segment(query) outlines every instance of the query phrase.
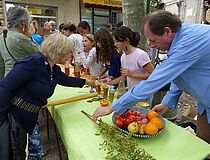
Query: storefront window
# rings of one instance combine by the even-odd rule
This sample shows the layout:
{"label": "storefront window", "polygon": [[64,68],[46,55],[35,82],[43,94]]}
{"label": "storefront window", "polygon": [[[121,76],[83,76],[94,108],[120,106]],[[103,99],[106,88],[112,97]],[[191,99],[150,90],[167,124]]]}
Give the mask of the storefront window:
{"label": "storefront window", "polygon": [[83,21],[87,21],[90,25],[92,29],[91,31],[94,33],[100,29],[105,27],[108,23],[111,23],[113,25],[113,29],[115,28],[117,23],[122,20],[122,14],[121,9],[116,10],[115,8],[107,6],[103,6],[91,4],[86,4],[82,3],[81,6],[81,20]]}
{"label": "storefront window", "polygon": [[15,5],[19,5],[24,7],[30,12],[32,19],[36,19],[40,26],[40,27],[44,27],[43,26],[46,21],[50,21],[52,20],[56,22],[57,20],[57,8],[55,7],[53,7],[40,6],[32,5],[20,4],[6,3],[6,10],[10,9],[9,8],[14,6]]}

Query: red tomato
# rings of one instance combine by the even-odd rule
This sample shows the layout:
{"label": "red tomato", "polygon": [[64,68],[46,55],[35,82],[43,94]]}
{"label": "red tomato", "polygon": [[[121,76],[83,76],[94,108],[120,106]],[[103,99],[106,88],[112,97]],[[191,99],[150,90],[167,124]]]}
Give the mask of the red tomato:
{"label": "red tomato", "polygon": [[132,115],[130,115],[126,118],[133,119],[131,120],[136,121],[136,116]]}
{"label": "red tomato", "polygon": [[147,118],[147,115],[145,114],[140,114],[141,119]]}
{"label": "red tomato", "polygon": [[147,118],[143,118],[141,121],[142,124],[147,124],[148,123],[148,119]]}
{"label": "red tomato", "polygon": [[121,119],[121,115],[119,114],[115,116],[115,121],[117,119]]}
{"label": "red tomato", "polygon": [[140,116],[140,112],[138,111],[133,111],[133,115],[136,116]]}
{"label": "red tomato", "polygon": [[141,120],[141,117],[140,116],[136,116],[136,121]]}
{"label": "red tomato", "polygon": [[123,127],[124,125],[124,121],[121,119],[116,119],[115,124],[115,125],[119,127]]}
{"label": "red tomato", "polygon": [[130,116],[128,115],[133,115],[133,111],[132,110],[128,110],[130,111],[126,112],[126,117]]}
{"label": "red tomato", "polygon": [[124,122],[126,126],[127,125],[128,125],[134,121],[132,119],[127,117]]}
{"label": "red tomato", "polygon": [[121,118],[126,118],[126,114],[125,113],[121,113],[123,114],[120,114]]}
{"label": "red tomato", "polygon": [[137,120],[136,122],[140,125],[142,125],[142,124],[141,120]]}

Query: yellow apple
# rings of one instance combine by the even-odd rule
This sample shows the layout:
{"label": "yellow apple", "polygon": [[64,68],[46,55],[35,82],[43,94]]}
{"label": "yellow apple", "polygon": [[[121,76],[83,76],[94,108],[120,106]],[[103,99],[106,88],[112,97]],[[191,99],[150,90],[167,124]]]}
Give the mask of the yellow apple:
{"label": "yellow apple", "polygon": [[135,133],[139,133],[139,130],[140,128],[137,122],[133,122],[129,124],[127,128],[129,132],[137,134]]}

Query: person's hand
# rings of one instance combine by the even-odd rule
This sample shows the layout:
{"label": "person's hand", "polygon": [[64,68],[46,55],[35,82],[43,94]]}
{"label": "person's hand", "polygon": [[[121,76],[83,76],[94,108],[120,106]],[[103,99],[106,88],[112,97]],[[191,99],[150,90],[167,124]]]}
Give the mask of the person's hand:
{"label": "person's hand", "polygon": [[132,77],[133,73],[133,71],[132,73],[129,69],[125,68],[121,68],[121,74],[125,76]]}
{"label": "person's hand", "polygon": [[161,115],[165,113],[168,109],[168,107],[166,105],[162,104],[157,104],[159,105],[155,105],[151,110],[152,110],[158,113],[158,114],[162,114]]}
{"label": "person's hand", "polygon": [[94,112],[92,116],[93,121],[96,121],[98,117],[99,117],[111,114],[114,110],[113,110],[111,105],[110,105],[106,107],[98,107]]}
{"label": "person's hand", "polygon": [[89,86],[95,86],[95,80],[86,80],[85,84]]}

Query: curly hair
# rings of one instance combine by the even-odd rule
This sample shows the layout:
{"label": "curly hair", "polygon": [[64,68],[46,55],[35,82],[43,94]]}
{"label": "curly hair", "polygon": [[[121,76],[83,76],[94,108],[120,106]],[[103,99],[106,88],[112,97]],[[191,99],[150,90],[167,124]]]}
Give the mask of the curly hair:
{"label": "curly hair", "polygon": [[15,5],[14,7],[10,7],[8,10],[6,16],[7,14],[7,27],[8,29],[13,28],[23,27],[24,23],[29,30],[30,24],[30,19],[31,21],[30,14],[25,8],[21,6]]}
{"label": "curly hair", "polygon": [[53,62],[57,62],[58,61],[66,55],[71,53],[74,49],[73,50],[73,45],[68,39],[68,38],[60,33],[55,33],[50,35],[49,35],[42,44],[41,47],[41,51],[47,58]]}
{"label": "curly hair", "polygon": [[[95,33],[94,37],[95,39],[96,44],[96,48],[97,62],[107,63],[111,61],[111,55],[115,49],[112,35],[110,33],[106,28],[104,28]],[[101,44],[100,45],[100,47],[98,47],[97,43]]]}

